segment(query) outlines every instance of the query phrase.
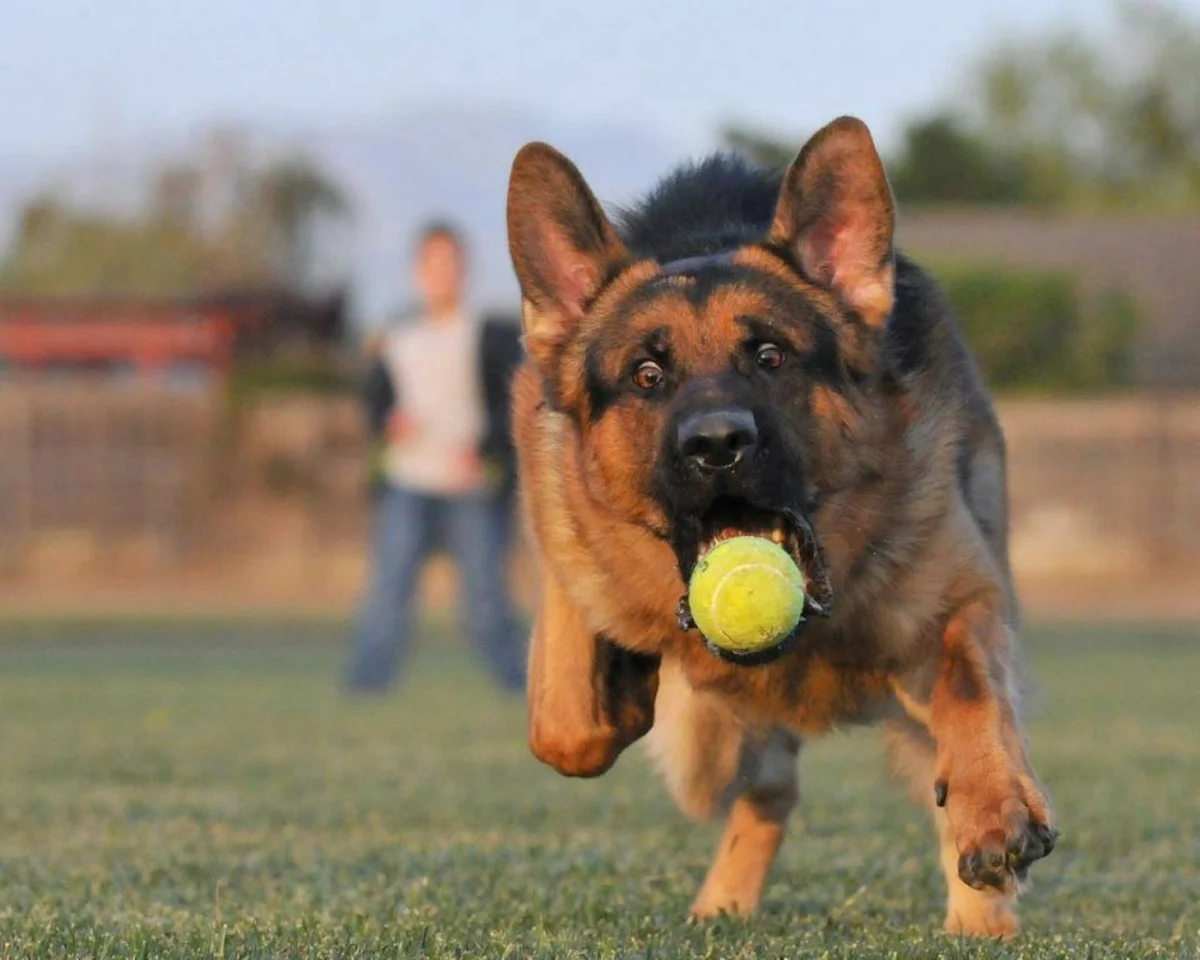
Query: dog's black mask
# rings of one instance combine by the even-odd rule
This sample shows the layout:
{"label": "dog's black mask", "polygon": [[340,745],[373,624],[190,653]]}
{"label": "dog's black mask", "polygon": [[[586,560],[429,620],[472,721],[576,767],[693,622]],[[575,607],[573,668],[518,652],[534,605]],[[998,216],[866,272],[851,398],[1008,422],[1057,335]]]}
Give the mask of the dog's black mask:
{"label": "dog's black mask", "polygon": [[[673,400],[673,409],[664,432],[655,479],[656,493],[670,522],[670,539],[685,584],[701,555],[718,541],[742,534],[769,538],[787,550],[805,574],[807,585],[806,617],[830,614],[833,600],[829,580],[810,518],[816,500],[807,490],[800,456],[788,449],[777,420],[770,408],[757,399],[743,379],[733,374],[690,383]],[[788,649],[787,643],[752,657],[754,663],[771,661]],[[686,628],[693,626],[685,597],[680,604],[680,622]],[[792,640],[803,630],[807,620],[802,620]]]}

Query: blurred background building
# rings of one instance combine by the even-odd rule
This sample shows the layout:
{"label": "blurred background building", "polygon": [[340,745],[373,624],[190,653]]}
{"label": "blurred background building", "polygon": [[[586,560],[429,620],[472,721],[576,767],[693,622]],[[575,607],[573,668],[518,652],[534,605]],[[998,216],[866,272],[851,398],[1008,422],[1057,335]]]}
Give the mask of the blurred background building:
{"label": "blurred background building", "polygon": [[[251,11],[223,1],[202,17],[147,12],[125,0],[104,13],[28,8],[0,41],[0,86],[12,91],[36,76],[61,94],[53,103],[0,102],[0,603],[17,608],[167,607],[349,609],[364,577],[368,466],[357,394],[364,337],[404,298],[410,231],[432,214],[468,224],[478,300],[511,311],[517,298],[504,239],[503,198],[512,155],[528,139],[546,139],[570,154],[605,201],[627,202],[683,157],[724,146],[771,164],[787,163],[808,132],[841,112],[863,115],[877,134],[900,205],[900,243],[943,280],[995,392],[1011,443],[1014,561],[1029,603],[1041,613],[1200,612],[1200,162],[1200,2],[1070,3],[1052,14],[1037,0],[885,12],[865,0],[800,13],[703,3],[635,15],[633,0],[552,23],[547,9],[505,7],[350,18],[313,3]],[[797,62],[755,53],[782,35],[835,37],[851,29],[863,50],[796,42]],[[59,16],[76,16],[71,50],[62,50]],[[448,590],[449,570],[439,570],[428,589]],[[604,37],[624,33],[609,61]]]}

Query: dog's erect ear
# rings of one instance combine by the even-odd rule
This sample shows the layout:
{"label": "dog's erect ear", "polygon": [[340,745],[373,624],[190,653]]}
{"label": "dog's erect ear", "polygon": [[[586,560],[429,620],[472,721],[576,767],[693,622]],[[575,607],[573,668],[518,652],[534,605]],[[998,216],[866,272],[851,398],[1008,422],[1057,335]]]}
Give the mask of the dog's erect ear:
{"label": "dog's erect ear", "polygon": [[628,254],[601,207],[575,166],[554,148],[542,143],[529,143],[518,152],[511,171],[507,203],[507,223],[510,254],[524,300],[522,313],[526,345],[535,359],[581,318],[590,299]]}
{"label": "dog's erect ear", "polygon": [[879,156],[867,126],[855,117],[839,117],[812,136],[787,171],[767,242],[790,250],[809,279],[831,290],[870,326],[881,327],[892,309],[894,298],[894,210],[892,194]]}

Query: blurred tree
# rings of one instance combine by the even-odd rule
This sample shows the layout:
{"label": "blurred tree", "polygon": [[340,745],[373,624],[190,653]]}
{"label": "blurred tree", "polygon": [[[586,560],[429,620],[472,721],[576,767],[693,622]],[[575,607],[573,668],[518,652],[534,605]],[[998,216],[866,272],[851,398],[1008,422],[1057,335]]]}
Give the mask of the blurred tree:
{"label": "blurred tree", "polygon": [[770,168],[786,168],[796,156],[803,142],[803,138],[790,142],[767,133],[753,130],[735,123],[724,126],[721,132],[721,140],[727,149],[740,153],[754,162]]}
{"label": "blurred tree", "polygon": [[[949,110],[911,122],[905,129],[900,150],[885,163],[893,187],[900,201],[922,204],[1019,204],[1033,201],[1036,180],[1027,156],[1023,153],[998,149],[969,128],[965,121]],[[796,155],[803,143],[802,137],[794,142],[729,124],[722,132],[723,146],[765,166],[776,168],[786,167]]]}
{"label": "blurred tree", "polygon": [[[969,66],[964,96],[908,123],[898,150],[888,160],[889,175],[901,202],[936,204],[1023,205],[1044,208],[1067,207],[1176,209],[1200,205],[1200,19],[1162,0],[1118,0],[1107,28],[1091,33],[1072,27],[1004,41],[987,50]],[[723,144],[769,166],[784,166],[795,154],[800,142],[731,123],[722,131]]]}
{"label": "blurred tree", "polygon": [[73,209],[50,198],[40,197],[30,201],[20,213],[13,243],[0,268],[0,291],[26,295],[71,295],[120,293],[132,286],[148,294],[160,294],[189,281],[203,263],[203,250],[184,232],[170,225],[150,220],[140,222]]}
{"label": "blurred tree", "polygon": [[12,243],[0,262],[0,292],[27,295],[113,295],[166,296],[191,294],[222,287],[305,286],[319,273],[322,229],[349,216],[349,205],[339,187],[311,162],[297,157],[247,170],[244,156],[229,174],[226,192],[245,201],[218,203],[216,215],[205,209],[206,176],[200,166],[184,161],[164,164],[150,176],[143,208],[129,212],[83,210],[48,194],[32,198],[19,214]]}
{"label": "blurred tree", "polygon": [[148,214],[150,221],[163,227],[192,233],[199,229],[199,212],[201,197],[201,183],[199,174],[194,168],[181,164],[165,165],[153,175]]}
{"label": "blurred tree", "polygon": [[990,147],[978,136],[966,129],[962,121],[945,112],[909,124],[904,133],[904,141],[898,155],[888,166],[892,185],[899,199],[905,202],[940,204],[1014,204],[1028,201],[1031,196],[1031,175],[1023,157]]}
{"label": "blurred tree", "polygon": [[329,177],[303,158],[293,157],[268,167],[256,180],[252,192],[257,201],[248,214],[258,220],[266,240],[274,273],[291,286],[303,286],[319,269],[323,232],[349,214],[349,204],[343,192]]}
{"label": "blurred tree", "polygon": [[1022,156],[1028,173],[1030,200],[1036,203],[1070,203],[1074,205],[1163,207],[1200,206],[1200,28],[1200,21],[1160,0],[1122,0],[1107,30],[1093,36],[1073,29],[1002,44],[987,53],[974,67],[975,82],[959,113],[990,150]]}

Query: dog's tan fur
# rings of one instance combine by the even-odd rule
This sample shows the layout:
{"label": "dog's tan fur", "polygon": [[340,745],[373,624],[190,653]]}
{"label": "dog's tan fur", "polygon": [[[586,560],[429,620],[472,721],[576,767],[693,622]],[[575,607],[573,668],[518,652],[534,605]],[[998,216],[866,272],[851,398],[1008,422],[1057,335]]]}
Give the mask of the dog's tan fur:
{"label": "dog's tan fur", "polygon": [[[1050,832],[1053,813],[1031,770],[1017,717],[1015,621],[1003,528],[1003,442],[989,409],[966,405],[935,362],[884,401],[872,401],[825,386],[813,386],[811,406],[821,463],[851,462],[873,482],[843,485],[835,474],[817,478],[831,492],[816,525],[838,604],[832,620],[812,622],[797,650],[768,665],[748,669],[717,659],[676,622],[676,605],[684,589],[661,506],[647,495],[648,474],[663,426],[651,413],[629,404],[593,418],[584,386],[586,348],[636,292],[657,281],[663,293],[645,299],[629,323],[671,327],[695,371],[730,351],[736,315],[768,309],[750,288],[719,289],[700,307],[683,295],[687,277],[662,278],[659,263],[630,255],[573,166],[548,147],[533,144],[517,155],[510,188],[509,225],[514,264],[522,284],[528,360],[514,381],[514,428],[527,528],[540,556],[544,587],[530,652],[530,742],[536,756],[567,775],[598,776],[647,731],[680,809],[697,819],[725,815],[727,824],[712,867],[692,908],[696,915],[754,911],[798,793],[795,767],[801,740],[845,723],[881,722],[895,762],[933,812],[948,887],[947,930],[1005,936],[1018,930],[1014,908],[1019,882],[1007,867],[973,888],[960,879],[960,858],[1002,856],[1034,825]],[[838,327],[838,348],[847,365],[874,363],[868,328],[882,329],[894,305],[891,198],[869,135],[859,122],[844,118],[815,136],[785,177],[779,208],[763,245],[746,244],[733,259],[796,288],[829,317],[853,311],[861,322]],[[963,448],[984,479],[972,490],[959,482]],[[993,510],[1000,531],[982,532],[979,516]],[[799,271],[771,252],[771,246],[793,250]],[[935,806],[935,783],[946,786],[945,807]],[[871,553],[887,537],[889,556]]]}

